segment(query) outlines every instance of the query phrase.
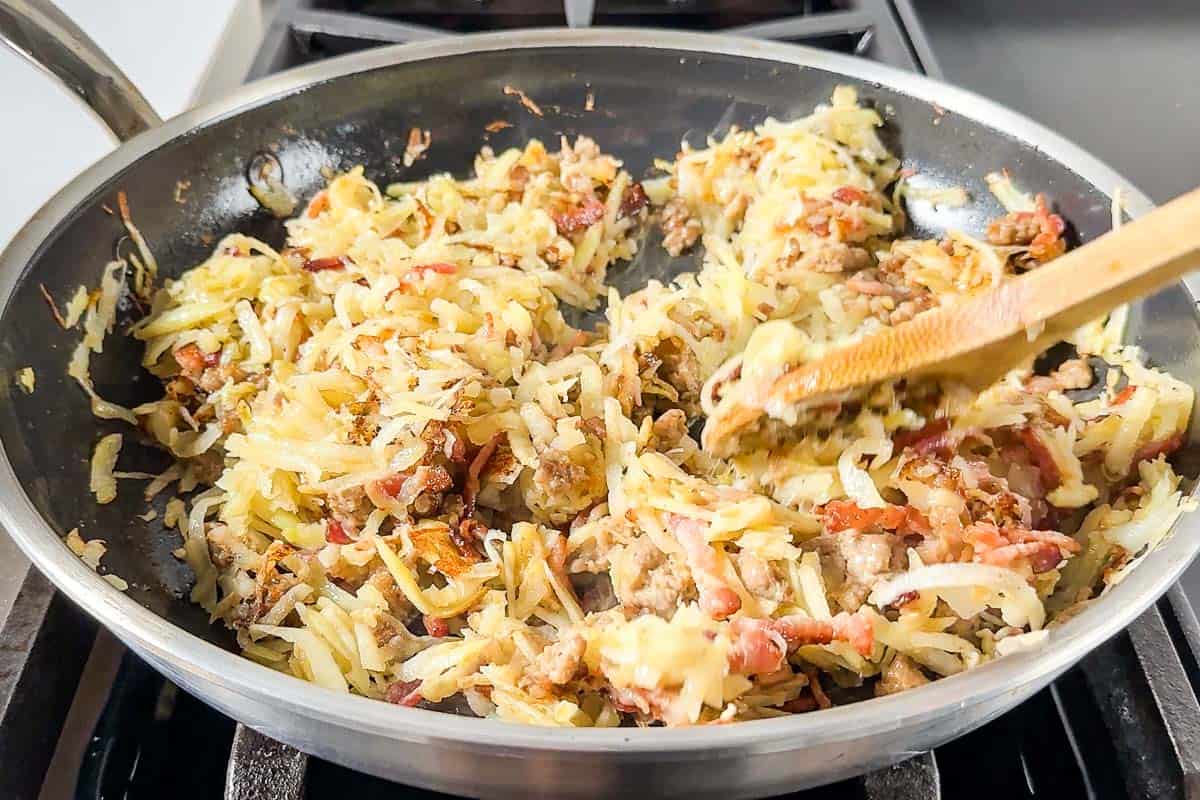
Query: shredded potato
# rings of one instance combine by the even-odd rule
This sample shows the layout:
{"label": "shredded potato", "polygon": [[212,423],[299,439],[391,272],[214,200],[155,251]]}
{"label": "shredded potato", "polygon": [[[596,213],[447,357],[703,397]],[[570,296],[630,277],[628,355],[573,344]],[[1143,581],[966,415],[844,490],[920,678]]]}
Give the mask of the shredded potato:
{"label": "shredded potato", "polygon": [[82,540],[77,527],[68,532],[65,542],[71,551],[77,556],[91,569],[98,570],[103,556],[107,550],[106,541],[99,539],[93,539],[88,541]]}
{"label": "shredded potato", "polygon": [[116,478],[113,473],[122,445],[123,438],[121,434],[115,433],[104,437],[96,444],[91,461],[90,489],[95,496],[97,503],[102,504],[110,503],[116,498],[117,490]]}
{"label": "shredded potato", "polygon": [[[1166,457],[1184,441],[1193,391],[1121,345],[1123,315],[1080,329],[1071,342],[1112,367],[1101,386],[1086,359],[1070,359],[1046,376],[1021,368],[982,393],[922,381],[878,387],[864,397],[805,411],[779,406],[728,460],[704,452],[690,434],[698,423],[761,391],[782,371],[865,334],[992,287],[1063,252],[1062,220],[998,172],[986,181],[1008,213],[981,231],[949,231],[938,241],[903,238],[905,200],[955,205],[973,201],[960,189],[906,187],[900,163],[881,143],[882,118],[842,86],[809,116],[735,131],[655,164],[661,174],[642,184],[587,138],[479,154],[472,173],[378,187],[357,168],[334,178],[288,223],[282,250],[241,234],[226,236],[206,260],[150,291],[158,266],[122,202],[122,217],[138,252],[105,268],[99,293],[76,295],[67,310],[85,334],[69,365],[100,418],[127,420],[177,460],[146,486],[147,500],[177,483],[160,519],[182,537],[177,554],[197,576],[190,598],[232,629],[247,658],[326,688],[409,705],[465,704],[476,714],[541,726],[700,725],[797,713],[844,700],[842,685],[895,692],[1044,642],[1047,631],[1132,569],[1191,505]],[[142,365],[165,384],[162,398],[128,410],[97,397],[87,367],[102,349],[128,282],[151,308],[130,330],[145,346]],[[696,271],[622,295],[604,282],[610,266],[636,256],[648,221],[661,224],[669,253],[702,247]],[[101,503],[115,498],[120,434],[102,438],[92,461],[92,489]],[[574,328],[561,304],[595,310],[605,300],[604,323],[593,331]],[[97,543],[71,545],[98,564]]]}
{"label": "shredded potato", "polygon": [[27,394],[32,394],[35,390],[36,380],[36,376],[32,366],[19,369],[16,373],[15,378],[16,383]]}

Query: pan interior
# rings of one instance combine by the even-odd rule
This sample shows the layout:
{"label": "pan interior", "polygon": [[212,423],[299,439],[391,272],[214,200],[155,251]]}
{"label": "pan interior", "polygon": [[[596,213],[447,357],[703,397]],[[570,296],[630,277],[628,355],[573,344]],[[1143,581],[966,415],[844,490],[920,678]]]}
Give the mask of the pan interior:
{"label": "pan interior", "polygon": [[[211,122],[156,149],[105,183],[74,210],[27,265],[0,318],[1,436],[12,466],[30,498],[60,536],[78,526],[85,539],[102,538],[109,544],[104,566],[130,582],[130,597],[195,635],[230,646],[233,639],[186,599],[191,573],[172,554],[181,539],[160,524],[168,491],[155,500],[159,518],[146,522],[140,482],[123,481],[116,502],[98,507],[87,490],[89,460],[95,441],[106,432],[126,433],[121,469],[159,471],[169,463],[163,454],[138,444],[126,426],[94,419],[83,394],[65,371],[81,332],[61,330],[41,297],[41,285],[63,304],[80,284],[94,288],[125,232],[113,210],[118,189],[127,193],[136,223],[150,244],[165,277],[175,276],[202,260],[221,236],[238,230],[277,245],[283,241],[283,225],[260,208],[247,191],[247,167],[256,156],[269,152],[279,159],[288,189],[306,199],[332,174],[360,164],[380,184],[447,171],[465,175],[483,145],[499,150],[537,137],[555,147],[559,136],[588,135],[624,161],[634,176],[648,176],[654,157],[672,158],[684,138],[694,145],[772,116],[784,119],[806,114],[840,83],[857,84],[864,100],[875,105],[887,121],[885,141],[928,186],[964,186],[973,201],[959,209],[913,208],[910,235],[929,236],[951,227],[977,233],[1001,210],[984,185],[985,173],[1003,167],[1027,190],[1046,192],[1083,242],[1110,228],[1110,187],[1097,187],[1029,145],[962,116],[941,113],[925,102],[881,86],[865,85],[831,72],[772,61],[662,49],[589,46],[472,53],[395,65],[330,80]],[[1200,382],[1200,330],[1191,298],[1177,286],[1140,304],[1131,317],[1130,339],[1144,347],[1153,361],[1194,386]],[[139,369],[140,346],[115,334],[92,360],[92,375],[99,395],[127,406],[158,397],[158,381]],[[610,280],[624,292],[693,267],[694,259],[668,259],[652,238],[635,263],[615,266]],[[401,158],[412,127],[429,129],[433,143],[425,159],[406,169]],[[18,368],[35,369],[37,391],[27,396],[11,380]],[[1195,477],[1199,450],[1194,441],[1177,457],[1186,475]],[[544,113],[537,117],[504,91],[506,84],[522,89]],[[119,329],[137,317],[137,308],[123,308]],[[491,134],[484,127],[500,119],[512,126]],[[588,93],[595,97],[594,111],[584,111]]]}

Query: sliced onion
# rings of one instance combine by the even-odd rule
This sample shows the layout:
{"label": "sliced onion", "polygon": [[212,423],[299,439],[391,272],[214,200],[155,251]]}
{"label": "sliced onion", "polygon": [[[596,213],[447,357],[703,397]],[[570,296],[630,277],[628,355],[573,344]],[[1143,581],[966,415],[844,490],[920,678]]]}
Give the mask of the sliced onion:
{"label": "sliced onion", "polygon": [[861,508],[882,508],[887,507],[869,473],[858,465],[858,460],[862,455],[871,454],[877,455],[874,463],[881,464],[891,457],[893,446],[888,439],[863,439],[857,441],[845,450],[838,459],[838,469],[843,489],[848,497]]}
{"label": "sliced onion", "polygon": [[271,361],[272,355],[272,347],[268,336],[260,320],[249,302],[244,299],[236,303],[234,309],[238,323],[249,345],[249,355],[245,362],[265,365]]}
{"label": "sliced onion", "polygon": [[899,597],[911,592],[936,591],[962,618],[970,618],[979,612],[977,602],[964,603],[961,594],[952,591],[942,594],[941,590],[973,589],[971,600],[998,608],[1006,624],[1018,627],[1029,625],[1032,630],[1040,630],[1045,620],[1045,610],[1035,590],[1016,572],[1001,567],[971,563],[952,563],[923,566],[876,585],[867,601],[880,608],[893,604]]}

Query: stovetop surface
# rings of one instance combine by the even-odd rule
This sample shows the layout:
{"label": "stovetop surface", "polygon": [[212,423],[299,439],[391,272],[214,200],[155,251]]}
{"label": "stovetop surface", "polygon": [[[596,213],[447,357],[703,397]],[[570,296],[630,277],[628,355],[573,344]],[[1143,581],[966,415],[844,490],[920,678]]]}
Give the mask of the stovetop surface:
{"label": "stovetop surface", "polygon": [[[1052,45],[1034,29],[1053,25],[1055,3],[1017,0],[1018,21],[991,3],[968,8],[926,0],[537,0],[278,0],[278,13],[249,77],[386,42],[411,41],[470,31],[569,24],[639,25],[736,32],[829,48],[936,75],[945,63],[949,77],[1034,115],[1094,147],[1159,200],[1178,182],[1200,183],[1195,166],[1183,165],[1164,180],[1158,167],[1144,168],[1126,152],[1104,152],[1110,143],[1084,115],[1071,116],[1054,104],[1055,77],[1033,81],[1039,71],[1027,62]],[[1200,767],[1195,731],[1200,729],[1197,653],[1200,630],[1184,591],[1176,590],[1126,632],[1109,641],[1028,702],[974,732],[898,767],[791,796],[808,800],[828,798],[930,800],[938,797],[1095,799],[1186,797]],[[222,797],[236,723],[175,688],[131,654],[124,655],[79,768],[75,797],[95,800]],[[355,799],[444,796],[362,775],[318,759],[308,759],[306,796],[314,799],[354,793]],[[1090,18],[1073,15],[1072,47],[1087,48],[1086,34],[1111,28],[1116,0],[1100,0]],[[1165,103],[1160,87],[1133,101],[1153,110]],[[1071,52],[1056,47],[1053,60],[1059,70],[1072,61]],[[1183,586],[1200,590],[1200,568],[1193,568]],[[1003,55],[990,65],[971,53]],[[1075,86],[1089,77],[1069,74],[1065,83]],[[1003,64],[1003,57],[1021,58],[1020,65]],[[1160,10],[1154,19],[1178,19]],[[1111,75],[1095,78],[1112,86]]]}

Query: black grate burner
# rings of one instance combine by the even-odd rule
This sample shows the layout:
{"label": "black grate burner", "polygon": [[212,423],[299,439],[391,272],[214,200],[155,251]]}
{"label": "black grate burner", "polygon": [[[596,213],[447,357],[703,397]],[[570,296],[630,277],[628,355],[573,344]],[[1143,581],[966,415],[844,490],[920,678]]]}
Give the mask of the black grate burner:
{"label": "black grate burner", "polygon": [[803,44],[864,56],[907,69],[941,75],[908,0],[345,0],[279,0],[281,6],[248,76],[251,80],[290,67],[382,44],[418,41],[462,33],[553,26],[636,26],[714,31]]}

